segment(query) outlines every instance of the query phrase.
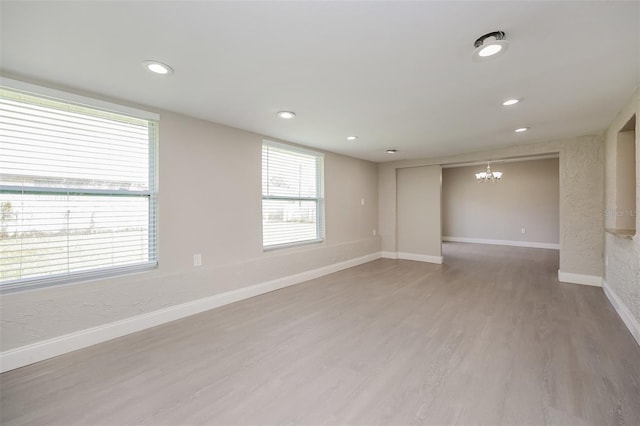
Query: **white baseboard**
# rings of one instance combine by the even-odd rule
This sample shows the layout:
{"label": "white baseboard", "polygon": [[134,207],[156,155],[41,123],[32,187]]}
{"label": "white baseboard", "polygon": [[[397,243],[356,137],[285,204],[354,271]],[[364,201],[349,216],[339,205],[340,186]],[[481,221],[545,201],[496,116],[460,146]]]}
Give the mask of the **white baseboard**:
{"label": "white baseboard", "polygon": [[605,280],[603,280],[603,289],[605,294],[617,313],[624,323],[638,344],[640,346],[640,322],[635,318],[631,312],[615,293],[613,290]]}
{"label": "white baseboard", "polygon": [[553,249],[560,250],[560,244],[548,243],[521,241],[505,240],[483,239],[474,238],[458,237],[443,236],[442,239],[443,241],[481,244],[498,245],[522,247],[536,248]]}
{"label": "white baseboard", "polygon": [[443,256],[435,256],[416,254],[412,253],[396,252],[382,251],[382,258],[394,259],[398,259],[418,261],[431,263],[442,264],[443,262]]}
{"label": "white baseboard", "polygon": [[396,252],[383,251],[382,254],[382,258],[395,259],[399,258]]}
{"label": "white baseboard", "polygon": [[558,269],[558,279],[560,282],[577,284],[593,286],[602,287],[602,277],[598,276],[564,272]]}
{"label": "white baseboard", "polygon": [[402,252],[397,252],[397,258],[399,259],[417,261],[425,262],[429,263],[442,264],[443,262],[443,256],[438,256],[426,255],[410,253]]}
{"label": "white baseboard", "polygon": [[378,259],[382,257],[382,253],[378,252],[371,254],[296,274],[212,296],[173,306],[163,309],[72,333],[10,350],[0,353],[0,372],[4,372],[57,356],[149,328],[242,300],[303,282]]}

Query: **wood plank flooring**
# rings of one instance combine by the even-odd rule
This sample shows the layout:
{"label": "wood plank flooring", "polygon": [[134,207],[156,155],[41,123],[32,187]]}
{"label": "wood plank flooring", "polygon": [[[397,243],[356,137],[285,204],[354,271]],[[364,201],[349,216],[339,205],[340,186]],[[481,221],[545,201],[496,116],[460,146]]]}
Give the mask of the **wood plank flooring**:
{"label": "wood plank flooring", "polygon": [[640,349],[599,288],[557,283],[558,251],[550,250],[448,243],[444,247],[445,265],[383,259],[82,350],[0,375],[0,419],[3,425],[32,424],[62,425],[293,424],[359,424],[363,425],[476,424],[640,425]]}

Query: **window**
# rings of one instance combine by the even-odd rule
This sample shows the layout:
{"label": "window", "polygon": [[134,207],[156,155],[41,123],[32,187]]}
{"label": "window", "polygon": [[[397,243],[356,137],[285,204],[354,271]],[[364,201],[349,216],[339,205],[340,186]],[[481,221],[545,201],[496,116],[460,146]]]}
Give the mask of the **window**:
{"label": "window", "polygon": [[0,252],[0,289],[4,290],[108,275],[156,266],[155,175],[155,150],[157,127],[157,115],[5,79],[0,87]]}
{"label": "window", "polygon": [[265,249],[274,248],[296,244],[322,241],[324,237],[323,210],[323,155],[318,153],[286,145],[264,141],[262,149],[262,198],[263,220],[263,245]]}

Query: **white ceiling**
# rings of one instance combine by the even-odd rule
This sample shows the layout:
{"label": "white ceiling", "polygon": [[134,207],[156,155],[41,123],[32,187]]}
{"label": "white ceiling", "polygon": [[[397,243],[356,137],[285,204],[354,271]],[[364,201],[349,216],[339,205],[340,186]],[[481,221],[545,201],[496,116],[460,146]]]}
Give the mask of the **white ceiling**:
{"label": "white ceiling", "polygon": [[[502,146],[591,134],[603,130],[632,94],[640,79],[640,2],[334,2],[115,2],[32,2],[3,0],[0,4],[1,71],[16,74],[202,118],[297,143],[375,161],[438,156]],[[493,30],[505,30],[510,45],[506,53],[489,61],[474,64],[471,59],[474,39]],[[144,59],[157,59],[173,66],[176,74],[164,78],[147,73],[140,64]],[[296,111],[296,120],[284,121],[273,114],[282,109]],[[524,98],[522,104],[506,109],[500,103],[508,97]],[[530,125],[531,131],[515,135],[513,128]],[[395,157],[384,153],[386,147],[400,150]],[[346,141],[347,135],[359,135],[356,142]]]}

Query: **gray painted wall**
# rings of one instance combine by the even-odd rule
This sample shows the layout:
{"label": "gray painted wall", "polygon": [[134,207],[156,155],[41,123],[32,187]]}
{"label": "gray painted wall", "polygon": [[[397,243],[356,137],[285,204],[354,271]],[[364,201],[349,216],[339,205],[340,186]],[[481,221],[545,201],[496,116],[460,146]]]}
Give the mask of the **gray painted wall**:
{"label": "gray painted wall", "polygon": [[412,254],[440,257],[442,255],[440,234],[441,230],[441,212],[440,208],[441,196],[441,166],[427,166],[423,167],[397,169],[398,252]]}

